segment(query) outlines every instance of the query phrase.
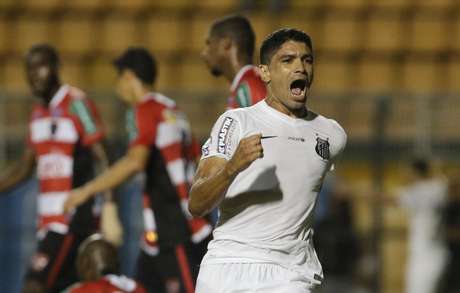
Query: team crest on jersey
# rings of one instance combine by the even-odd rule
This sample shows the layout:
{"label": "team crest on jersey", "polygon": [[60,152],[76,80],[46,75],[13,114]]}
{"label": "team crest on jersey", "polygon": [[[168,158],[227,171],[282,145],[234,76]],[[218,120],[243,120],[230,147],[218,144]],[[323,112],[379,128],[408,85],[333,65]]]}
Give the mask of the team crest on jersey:
{"label": "team crest on jersey", "polygon": [[225,117],[224,121],[222,125],[218,134],[218,138],[217,149],[218,153],[225,154],[226,154],[228,150],[228,146],[227,143],[230,136],[231,136],[230,131],[231,126],[233,123],[234,119],[230,117]]}
{"label": "team crest on jersey", "polygon": [[321,158],[325,160],[329,160],[330,156],[330,149],[329,151],[330,145],[328,139],[329,138],[324,139],[319,137],[317,133],[316,142],[315,151]]}

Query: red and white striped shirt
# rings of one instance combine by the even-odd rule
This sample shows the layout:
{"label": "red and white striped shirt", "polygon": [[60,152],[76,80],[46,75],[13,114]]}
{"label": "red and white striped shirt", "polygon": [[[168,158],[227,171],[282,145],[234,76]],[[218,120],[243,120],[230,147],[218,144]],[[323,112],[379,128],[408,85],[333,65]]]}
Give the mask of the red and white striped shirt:
{"label": "red and white striped shirt", "polygon": [[188,194],[195,171],[195,160],[199,155],[199,148],[192,136],[190,126],[185,116],[177,107],[174,101],[158,93],[150,93],[127,114],[127,125],[130,138],[130,146],[144,145],[150,148],[150,154],[146,169],[145,192],[149,199],[144,199],[144,218],[146,230],[144,249],[156,255],[156,249],[148,249],[149,246],[155,245],[157,240],[156,234],[158,230],[158,243],[175,244],[182,242],[186,237],[197,243],[210,235],[212,228],[204,219],[192,218],[188,211]]}
{"label": "red and white striped shirt", "polygon": [[[86,147],[100,140],[103,135],[101,128],[101,124],[94,105],[86,97],[82,91],[64,84],[50,101],[49,105],[37,104],[33,109],[29,126],[29,143],[35,152],[37,164],[37,175],[39,180],[40,192],[38,200],[39,229],[49,229],[59,233],[67,233],[70,218],[63,213],[63,204],[74,185],[76,178],[74,156],[78,148]],[[79,170],[79,172],[89,172],[89,170]]]}

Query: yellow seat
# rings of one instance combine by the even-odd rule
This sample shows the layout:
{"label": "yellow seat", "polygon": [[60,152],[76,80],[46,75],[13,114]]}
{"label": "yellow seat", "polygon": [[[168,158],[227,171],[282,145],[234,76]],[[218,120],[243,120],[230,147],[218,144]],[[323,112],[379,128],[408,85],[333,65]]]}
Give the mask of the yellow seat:
{"label": "yellow seat", "polygon": [[401,21],[397,19],[388,19],[388,18],[376,15],[372,15],[368,22],[363,24],[364,28],[365,28],[363,45],[367,49],[377,51],[395,51],[399,50],[403,48],[407,42],[405,39],[405,34],[404,34],[406,27],[405,28],[406,23]]}
{"label": "yellow seat", "polygon": [[20,1],[12,0],[4,0],[0,1],[0,11],[7,11],[11,9],[15,9],[21,6],[21,2]]}
{"label": "yellow seat", "polygon": [[65,54],[74,54],[76,55],[89,53],[94,49],[96,41],[96,37],[94,29],[97,24],[93,21],[89,19],[81,18],[64,18],[58,25],[58,46],[61,52]]}
{"label": "yellow seat", "polygon": [[275,29],[278,29],[277,23],[275,18],[271,18],[266,16],[268,15],[261,13],[255,13],[248,15],[248,17],[255,33],[256,39],[256,49],[260,48],[260,45],[262,41],[266,38],[268,34],[272,33]]}
{"label": "yellow seat", "polygon": [[357,71],[356,75],[358,82],[356,90],[372,93],[379,92],[384,92],[393,90],[395,85],[395,65],[390,62],[386,60],[370,60],[364,59],[357,64]]}
{"label": "yellow seat", "polygon": [[414,50],[427,50],[431,51],[442,50],[447,48],[447,40],[450,36],[448,34],[448,30],[447,22],[442,17],[427,17],[422,15],[414,17],[411,24],[410,43],[410,48]]}
{"label": "yellow seat", "polygon": [[348,51],[356,49],[361,45],[361,35],[359,32],[358,27],[361,27],[361,23],[356,19],[352,17],[345,17],[347,18],[339,17],[334,14],[329,14],[324,18],[323,28],[321,31],[321,37],[318,44],[319,49],[339,51]]}
{"label": "yellow seat", "polygon": [[100,35],[99,40],[101,41],[96,42],[96,48],[104,53],[115,55],[120,53],[130,46],[138,46],[140,43],[140,31],[137,25],[138,23],[134,19],[117,16],[112,16],[101,22],[100,27]]}
{"label": "yellow seat", "polygon": [[358,10],[364,8],[368,5],[369,0],[326,0],[327,4],[333,9],[339,9]]}
{"label": "yellow seat", "polygon": [[15,34],[14,32],[15,38],[11,40],[13,41],[15,50],[20,54],[24,54],[30,47],[38,43],[49,43],[55,45],[53,38],[52,29],[53,28],[50,22],[45,19],[41,19],[27,18],[23,17],[18,19],[14,27]]}
{"label": "yellow seat", "polygon": [[405,9],[409,7],[413,4],[413,0],[388,0],[384,1],[378,0],[369,0],[371,7],[378,9],[388,9],[388,8],[392,9],[401,10]]}
{"label": "yellow seat", "polygon": [[345,62],[341,60],[331,61],[326,58],[320,58],[316,61],[315,70],[315,78],[313,86],[315,90],[321,93],[343,93],[344,90],[350,90],[350,83],[349,79],[351,75],[349,71],[350,71],[350,66]]}
{"label": "yellow seat", "polygon": [[22,0],[21,3],[25,9],[34,12],[41,12],[50,13],[55,11],[60,8],[64,7],[64,1],[58,0]]}
{"label": "yellow seat", "polygon": [[199,0],[195,2],[196,8],[202,10],[211,10],[228,11],[232,9],[236,8],[238,2],[233,0],[221,0],[217,1],[213,0]]}
{"label": "yellow seat", "polygon": [[312,39],[313,43],[313,47],[315,48],[321,37],[321,33],[320,29],[322,24],[316,19],[312,17],[299,18],[294,14],[283,14],[279,19],[279,23],[278,28],[294,28],[299,29],[303,31],[309,35]]}
{"label": "yellow seat", "polygon": [[460,83],[459,79],[460,75],[460,61],[458,60],[456,61],[452,61],[447,63],[446,69],[444,70],[447,74],[447,89],[451,92],[456,94],[460,94]]}
{"label": "yellow seat", "polygon": [[206,38],[208,34],[210,27],[214,21],[219,17],[217,16],[213,16],[197,14],[191,17],[189,26],[187,27],[186,34],[183,39],[183,47],[187,50],[192,51],[196,53],[200,52],[204,48]]}
{"label": "yellow seat", "polygon": [[78,58],[71,57],[73,58],[62,58],[61,75],[63,81],[73,86],[80,88],[88,88],[89,85],[88,81],[88,77],[86,73],[85,66]]}
{"label": "yellow seat", "polygon": [[403,68],[402,85],[403,89],[410,92],[419,93],[428,93],[434,91],[441,90],[439,82],[442,78],[440,68],[440,64],[434,61],[421,61],[416,58],[413,59],[411,58],[403,64]]}
{"label": "yellow seat", "polygon": [[421,8],[425,8],[430,9],[435,8],[439,9],[443,9],[447,10],[455,7],[456,1],[454,0],[417,0],[419,1],[415,1],[416,5]]}
{"label": "yellow seat", "polygon": [[175,11],[179,11],[187,9],[191,7],[194,2],[195,1],[185,0],[169,0],[167,1],[151,1],[152,3],[151,4],[154,9],[163,9]]}
{"label": "yellow seat", "polygon": [[187,23],[180,20],[179,16],[176,14],[159,14],[150,16],[144,26],[145,31],[144,42],[148,47],[157,52],[171,52],[179,50],[184,46],[184,38],[187,34]]}
{"label": "yellow seat", "polygon": [[89,13],[98,11],[106,9],[109,5],[111,1],[112,0],[77,0],[71,1],[73,0],[69,1],[66,1],[66,5],[65,7],[70,11],[80,11],[89,12]]}
{"label": "yellow seat", "polygon": [[3,18],[0,18],[0,54],[3,54],[8,52],[12,49],[11,46],[11,40],[13,36],[11,32],[12,28],[12,22]]}
{"label": "yellow seat", "polygon": [[24,58],[9,58],[5,60],[2,66],[3,68],[3,72],[2,76],[3,76],[1,83],[2,83],[2,87],[5,91],[23,94],[29,93],[29,90],[26,78],[24,64]]}
{"label": "yellow seat", "polygon": [[124,12],[136,12],[144,10],[149,9],[151,5],[149,4],[153,1],[147,0],[128,0],[130,1],[122,0],[112,0],[111,3],[112,8]]}
{"label": "yellow seat", "polygon": [[303,0],[292,0],[288,2],[288,12],[298,13],[299,11],[303,11],[306,9],[310,9],[319,8],[326,4],[324,0],[307,0],[309,1]]}
{"label": "yellow seat", "polygon": [[180,72],[180,78],[177,76],[170,76],[173,78],[170,82],[171,86],[177,84],[181,88],[186,89],[190,91],[195,91],[208,92],[214,90],[220,90],[223,88],[229,88],[229,85],[225,83],[224,79],[222,78],[217,79],[213,76],[211,74],[205,63],[199,58],[186,58],[179,66],[178,72]]}
{"label": "yellow seat", "polygon": [[117,72],[115,68],[112,64],[112,59],[108,57],[104,56],[99,58],[95,60],[89,64],[88,73],[88,84],[90,88],[96,91],[101,90],[114,89],[116,85]]}

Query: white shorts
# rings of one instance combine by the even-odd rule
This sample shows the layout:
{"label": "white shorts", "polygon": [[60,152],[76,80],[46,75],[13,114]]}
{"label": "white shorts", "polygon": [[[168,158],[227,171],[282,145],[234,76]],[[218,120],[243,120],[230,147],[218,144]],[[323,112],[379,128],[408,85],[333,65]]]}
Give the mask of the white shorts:
{"label": "white shorts", "polygon": [[316,286],[303,276],[298,273],[275,264],[265,263],[224,263],[222,264],[203,264],[201,265],[197,281],[196,293],[311,293]]}

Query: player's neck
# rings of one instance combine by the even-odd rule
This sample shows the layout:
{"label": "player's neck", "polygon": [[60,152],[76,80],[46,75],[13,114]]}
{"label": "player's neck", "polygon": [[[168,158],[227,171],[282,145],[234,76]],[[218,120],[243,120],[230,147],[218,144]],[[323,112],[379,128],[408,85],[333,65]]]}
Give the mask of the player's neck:
{"label": "player's neck", "polygon": [[52,86],[51,87],[48,93],[44,94],[41,98],[43,100],[44,104],[48,106],[54,97],[61,87],[61,83],[59,81]]}
{"label": "player's neck", "polygon": [[308,115],[308,110],[306,104],[304,107],[297,109],[291,109],[289,108],[271,94],[269,94],[265,100],[266,103],[271,107],[280,112],[293,118],[306,118]]}
{"label": "player's neck", "polygon": [[149,94],[153,92],[153,86],[146,85],[142,85],[142,86],[137,87],[134,92],[134,99],[133,104],[136,104],[143,101],[145,97]]}
{"label": "player's neck", "polygon": [[251,63],[244,60],[242,58],[238,58],[235,54],[235,56],[233,56],[228,60],[230,61],[229,64],[227,72],[225,75],[227,79],[230,83],[232,83],[238,73],[242,68]]}

